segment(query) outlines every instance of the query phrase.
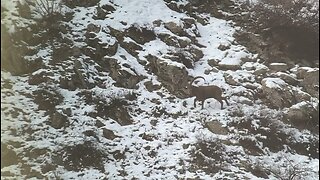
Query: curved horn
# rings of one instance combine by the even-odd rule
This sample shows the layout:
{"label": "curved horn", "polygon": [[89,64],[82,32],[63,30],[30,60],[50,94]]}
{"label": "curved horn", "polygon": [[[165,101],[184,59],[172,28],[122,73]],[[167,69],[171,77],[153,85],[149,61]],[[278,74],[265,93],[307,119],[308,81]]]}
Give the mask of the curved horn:
{"label": "curved horn", "polygon": [[195,80],[199,78],[204,79],[202,80],[206,81],[204,77],[200,76],[195,76],[197,77],[194,77],[190,84],[191,86]]}

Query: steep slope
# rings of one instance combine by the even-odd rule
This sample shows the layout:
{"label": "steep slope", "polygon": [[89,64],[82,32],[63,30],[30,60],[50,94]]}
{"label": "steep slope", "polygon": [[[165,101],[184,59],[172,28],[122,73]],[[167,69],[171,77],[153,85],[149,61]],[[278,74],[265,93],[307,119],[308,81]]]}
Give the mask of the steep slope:
{"label": "steep slope", "polygon": [[[289,62],[266,63],[260,56],[249,51],[233,34],[242,29],[231,20],[226,20],[229,13],[222,10],[239,8],[231,1],[214,2],[209,0],[203,2],[182,0],[178,1],[149,0],[129,1],[94,0],[89,1],[63,1],[61,12],[43,18],[33,9],[36,5],[13,2],[3,4],[2,35],[9,38],[2,40],[1,81],[1,157],[1,174],[4,179],[24,178],[77,179],[199,179],[276,179],[288,177],[296,173],[298,179],[318,179],[319,158],[318,105],[319,80],[314,76],[320,72],[318,67],[300,67]],[[207,99],[203,110],[200,105],[193,106],[194,97],[190,97],[189,81],[195,76],[204,76],[207,82],[199,81],[198,85],[218,85],[224,92],[224,96],[229,97],[230,106],[224,105],[224,109],[220,109],[220,103],[214,99]]]}

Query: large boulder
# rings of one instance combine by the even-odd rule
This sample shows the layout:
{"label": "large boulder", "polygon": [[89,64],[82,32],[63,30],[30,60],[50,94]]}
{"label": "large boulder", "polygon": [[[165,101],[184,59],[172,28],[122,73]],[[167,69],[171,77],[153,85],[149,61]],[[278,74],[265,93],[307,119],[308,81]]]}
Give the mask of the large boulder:
{"label": "large boulder", "polygon": [[295,98],[288,84],[283,80],[279,78],[264,78],[261,83],[263,92],[266,96],[267,100],[269,101],[271,106],[276,108],[280,108],[289,107],[295,102]]}
{"label": "large boulder", "polygon": [[51,125],[53,128],[58,129],[62,128],[68,125],[69,123],[67,116],[66,116],[63,114],[57,111],[55,111],[51,116],[49,120],[50,127]]}
{"label": "large boulder", "polygon": [[170,63],[170,61],[165,61],[165,59],[161,59],[157,57],[150,55],[147,58],[149,62],[149,68],[152,72],[158,76],[158,79],[162,84],[165,87],[173,94],[180,98],[182,98],[187,97],[189,93],[187,89],[185,87],[189,86],[188,85],[188,73],[185,67],[184,66],[177,63]]}
{"label": "large boulder", "polygon": [[[85,35],[86,38],[85,41],[88,45],[88,47],[84,47],[83,50],[84,54],[92,58],[93,59],[102,59],[105,55],[111,56],[115,55],[118,49],[118,43],[117,39],[108,34],[103,34],[104,38],[102,38],[100,33],[104,32],[100,32],[100,26],[92,24],[87,25],[87,31]],[[105,39],[108,39],[107,40],[103,40]]]}
{"label": "large boulder", "polygon": [[137,88],[137,84],[141,79],[142,81],[143,77],[138,75],[133,69],[129,69],[131,70],[130,72],[126,70],[118,63],[116,59],[108,58],[103,59],[108,63],[110,74],[110,75],[116,82],[115,86],[123,87],[131,89],[133,89]]}
{"label": "large boulder", "polygon": [[319,98],[319,69],[315,69],[315,70],[305,72],[305,74],[303,78],[303,81],[301,81],[301,85],[304,87],[305,91],[309,93],[311,96]]}
{"label": "large boulder", "polygon": [[305,102],[301,102],[292,106],[285,112],[284,119],[288,121],[294,125],[303,128],[308,128],[312,126],[317,124],[317,126],[319,126],[318,117],[319,110],[316,109],[311,103]]}
{"label": "large boulder", "polygon": [[142,27],[130,26],[124,33],[124,35],[129,37],[135,41],[136,42],[140,44],[144,44],[148,42],[156,39],[156,36],[153,30],[152,30]]}

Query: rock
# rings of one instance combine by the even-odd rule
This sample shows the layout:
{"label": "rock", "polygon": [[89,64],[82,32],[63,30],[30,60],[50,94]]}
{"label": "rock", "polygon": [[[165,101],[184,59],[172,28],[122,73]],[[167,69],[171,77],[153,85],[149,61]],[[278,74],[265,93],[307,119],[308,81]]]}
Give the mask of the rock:
{"label": "rock", "polygon": [[156,27],[160,27],[163,22],[162,20],[155,20],[154,22],[153,20],[153,25]]}
{"label": "rock", "polygon": [[241,96],[239,97],[237,102],[239,102],[241,104],[245,104],[251,106],[253,105],[253,100],[250,100],[253,99],[252,95],[250,98],[252,98],[250,99],[248,98],[246,97]]}
{"label": "rock", "polygon": [[62,112],[69,117],[73,116],[72,115],[72,109],[70,108],[65,108],[67,109],[63,109]]}
{"label": "rock", "polygon": [[66,116],[62,114],[57,111],[55,112],[54,112],[50,118],[50,126],[51,126],[56,129],[59,129],[66,126],[69,122],[68,123],[68,118]]}
{"label": "rock", "polygon": [[267,72],[269,72],[269,68],[266,66],[260,63],[256,62],[246,62],[241,66],[242,68],[243,69],[244,69],[248,71],[253,71],[253,74],[256,75],[264,75],[262,76],[266,75]]}
{"label": "rock", "polygon": [[230,49],[230,45],[226,45],[220,44],[218,47],[219,50],[224,51]]}
{"label": "rock", "polygon": [[104,11],[99,5],[96,9],[96,15],[93,16],[93,19],[96,20],[104,20],[105,19],[107,14],[106,11]]}
{"label": "rock", "polygon": [[76,60],[74,63],[74,67],[73,69],[75,73],[78,78],[76,79],[78,79],[80,83],[80,87],[85,89],[88,88],[87,81],[87,80],[83,74],[86,74],[82,72],[81,69],[83,69],[82,64],[79,60]]}
{"label": "rock", "polygon": [[269,68],[273,71],[278,72],[283,71],[287,71],[289,68],[287,64],[285,63],[271,63],[269,66]]}
{"label": "rock", "polygon": [[72,50],[72,55],[76,57],[82,56],[81,55],[82,53],[80,48],[76,47],[73,47]]}
{"label": "rock", "polygon": [[96,25],[96,24],[91,23],[87,25],[87,33],[91,32],[95,33],[99,33],[101,28],[101,26],[100,25]]}
{"label": "rock", "polygon": [[314,108],[311,103],[305,102],[301,102],[299,103],[294,105],[289,108],[285,114],[284,118],[286,119],[293,124],[300,127],[304,128],[308,125],[309,121],[313,120],[313,119],[318,113],[317,109]]}
{"label": "rock", "polygon": [[84,135],[90,137],[91,136],[92,137],[96,137],[96,133],[92,130],[87,130],[83,132]]}
{"label": "rock", "polygon": [[210,59],[207,61],[210,66],[213,67],[217,67],[219,64],[219,60],[215,59]]}
{"label": "rock", "polygon": [[[23,49],[13,46],[13,42],[9,42],[12,40],[6,41],[6,38],[2,38],[6,35],[3,36],[1,35],[1,70],[5,70],[9,72],[13,75],[20,75],[25,74],[29,72],[27,63],[25,59],[24,58],[25,53],[21,50]],[[2,27],[1,29],[1,34],[4,34],[2,32]],[[9,34],[7,38],[11,38]]]}
{"label": "rock", "polygon": [[111,107],[110,111],[108,112],[109,117],[110,117],[115,120],[122,126],[124,126],[129,125],[133,123],[133,121],[130,115],[127,110],[123,107]]}
{"label": "rock", "polygon": [[183,27],[182,27],[178,25],[174,22],[169,22],[164,24],[165,28],[166,28],[172,32],[173,33],[179,36],[185,36],[186,33],[184,31]]}
{"label": "rock", "polygon": [[286,82],[279,78],[264,78],[261,82],[262,86],[262,90],[271,104],[269,104],[273,107],[280,108],[289,107],[295,102],[295,98],[289,87],[289,86]]}
{"label": "rock", "polygon": [[28,84],[31,85],[37,85],[41,83],[46,83],[50,81],[52,81],[48,76],[47,72],[43,71],[42,72],[30,75],[28,80]]}
{"label": "rock", "polygon": [[188,80],[188,73],[185,67],[183,66],[179,66],[171,64],[170,64],[163,59],[150,55],[149,54],[146,58],[148,59],[149,63],[149,69],[158,76],[159,80],[168,90],[168,91],[177,96],[180,98],[184,97],[188,97],[189,93],[190,93],[188,89],[184,88],[187,87],[189,83]]}
{"label": "rock", "polygon": [[113,12],[116,10],[113,6],[106,4],[104,5],[103,5],[100,7],[108,12],[108,13]]}
{"label": "rock", "polygon": [[139,52],[137,52],[143,50],[143,48],[141,46],[134,42],[122,42],[121,45],[125,50],[133,56],[136,57],[138,57]]}
{"label": "rock", "polygon": [[106,125],[99,120],[96,120],[95,126],[99,128],[104,126]]}
{"label": "rock", "polygon": [[299,81],[294,77],[293,76],[286,73],[280,72],[278,72],[277,75],[287,83],[291,85],[295,86],[299,84]]}
{"label": "rock", "polygon": [[316,97],[319,99],[319,69],[312,71],[306,71],[304,77],[302,82],[301,80],[301,85],[302,85],[306,92],[308,92],[311,96]]}
{"label": "rock", "polygon": [[223,125],[220,122],[216,121],[209,121],[211,122],[206,122],[205,125],[205,127],[207,127],[209,131],[210,131],[215,134],[226,135],[228,134],[228,132],[227,128],[221,126]]}
{"label": "rock", "polygon": [[298,101],[296,102],[310,101],[311,97],[308,93],[304,92],[297,88],[298,89],[293,89],[293,91],[292,91],[296,100]]}
{"label": "rock", "polygon": [[253,73],[255,75],[260,75],[264,76],[269,72],[269,68],[268,67],[263,65],[264,66],[259,66],[259,68],[256,68]]}
{"label": "rock", "polygon": [[240,69],[241,66],[240,63],[229,63],[231,64],[227,63],[219,62],[218,66],[219,66],[220,69],[225,70],[236,70]]}
{"label": "rock", "polygon": [[12,150],[13,147],[2,142],[1,143],[1,169],[8,166],[13,165],[17,165],[19,163],[19,159],[20,159],[15,152],[15,151]]}
{"label": "rock", "polygon": [[120,136],[115,135],[113,131],[105,128],[103,128],[103,136],[108,139],[111,140],[115,139],[116,138]]}
{"label": "rock", "polygon": [[296,75],[298,79],[304,79],[308,73],[310,73],[314,71],[316,71],[319,69],[317,68],[303,67],[299,67],[298,66],[297,71],[294,72]]}
{"label": "rock", "polygon": [[86,35],[86,43],[91,47],[83,47],[83,50],[84,54],[92,58],[93,59],[102,59],[105,55],[111,56],[115,55],[118,49],[118,41],[114,38],[110,37],[110,38],[109,42],[102,42],[101,39],[97,38],[95,34],[91,32],[87,34]]}
{"label": "rock", "polygon": [[34,100],[37,105],[38,103],[38,108],[39,110],[43,110],[50,114],[54,113],[55,109],[56,108],[54,107],[63,102],[63,96],[54,90],[49,88],[47,89],[42,89],[34,91],[33,94]]}
{"label": "rock", "polygon": [[[135,73],[136,72],[132,69],[133,72],[129,72],[123,69],[118,63],[116,59],[112,59],[108,58],[106,60],[109,65],[110,76],[116,81],[116,85],[120,87],[124,87],[126,88],[133,89],[137,88],[137,83],[144,78],[140,76]],[[135,74],[133,74],[134,72]]]}
{"label": "rock", "polygon": [[149,92],[154,92],[155,90],[159,90],[161,87],[161,85],[155,85],[151,82],[153,81],[148,81],[144,83],[144,84],[146,88]]}
{"label": "rock", "polygon": [[224,76],[226,83],[228,83],[230,85],[238,85],[239,84],[238,80],[234,79],[232,75],[228,74],[224,74]]}
{"label": "rock", "polygon": [[198,48],[194,46],[192,46],[186,50],[189,51],[193,56],[193,58],[195,62],[199,60],[204,56],[202,50],[201,50]]}
{"label": "rock", "polygon": [[171,54],[172,53],[167,53],[171,56],[164,56],[164,58],[184,64],[187,68],[193,68],[194,64],[194,60],[195,61],[191,53],[188,52],[183,50],[179,50],[181,51],[176,51]]}
{"label": "rock", "polygon": [[140,27],[131,26],[125,31],[125,35],[128,36],[136,42],[140,44],[144,44],[151,41],[156,39],[156,36],[153,30],[150,30],[146,28]]}
{"label": "rock", "polygon": [[159,39],[164,42],[169,46],[177,47],[177,48],[181,47],[179,41],[177,37],[169,35],[170,34],[161,33],[159,34],[158,35]]}
{"label": "rock", "polygon": [[185,48],[190,45],[191,45],[191,40],[188,38],[180,38],[178,39],[179,47],[184,48]]}
{"label": "rock", "polygon": [[104,164],[104,159],[106,159],[108,155],[103,151],[100,149],[96,147],[96,142],[89,141],[85,141],[83,142],[78,142],[78,144],[73,144],[73,143],[68,146],[65,146],[52,156],[52,159],[53,163],[63,167],[67,170],[70,171],[74,171],[78,172],[84,169],[89,169],[93,168],[100,171],[100,172],[104,172],[105,171]]}
{"label": "rock", "polygon": [[219,69],[218,69],[214,67],[211,67],[213,68],[207,69],[204,71],[204,74],[209,75],[211,73],[215,73],[219,72]]}

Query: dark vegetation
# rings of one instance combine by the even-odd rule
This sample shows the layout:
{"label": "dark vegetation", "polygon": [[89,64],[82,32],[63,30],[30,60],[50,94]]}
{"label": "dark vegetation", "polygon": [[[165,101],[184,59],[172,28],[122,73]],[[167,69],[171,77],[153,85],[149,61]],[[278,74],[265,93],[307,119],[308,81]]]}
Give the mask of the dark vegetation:
{"label": "dark vegetation", "polygon": [[309,64],[314,66],[318,66],[319,56],[319,4],[314,0],[309,1],[301,0],[285,0],[281,1],[273,0],[261,0],[258,4],[249,6],[249,9],[253,12],[251,18],[253,23],[250,25],[254,32],[261,35],[266,43],[267,41],[265,49],[270,51],[271,50],[276,51],[278,48],[279,54],[271,53],[267,53],[267,61],[273,61],[276,59],[286,61],[289,59],[302,64]]}

